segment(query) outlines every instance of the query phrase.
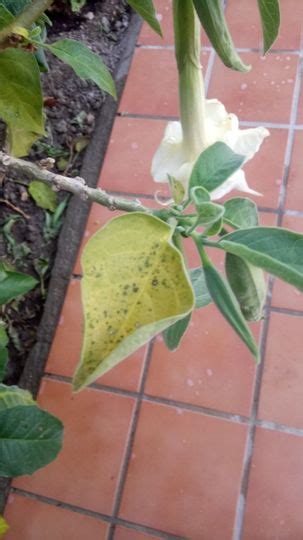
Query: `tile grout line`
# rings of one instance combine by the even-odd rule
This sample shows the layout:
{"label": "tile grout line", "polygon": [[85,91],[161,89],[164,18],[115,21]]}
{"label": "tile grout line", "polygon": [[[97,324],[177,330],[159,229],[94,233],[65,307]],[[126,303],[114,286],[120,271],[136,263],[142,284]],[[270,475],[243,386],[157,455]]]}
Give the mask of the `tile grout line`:
{"label": "tile grout line", "polygon": [[[147,349],[143,367],[139,389],[139,392],[137,393],[136,402],[133,414],[126,448],[120,472],[120,476],[116,491],[115,501],[113,506],[112,517],[116,519],[119,513],[121,505],[123,493],[125,485],[135,438],[140,414],[145,386],[154,346],[154,339],[149,344]],[[116,523],[111,523],[107,536],[107,540],[113,540],[114,538],[116,527]]]}
{"label": "tile grout line", "polygon": [[72,512],[87,516],[109,524],[113,523],[135,531],[150,534],[168,540],[187,540],[186,538],[174,535],[158,529],[120,518],[114,518],[107,514],[74,505],[75,504],[66,503],[60,500],[41,495],[16,487],[11,487],[11,493],[33,500],[38,501],[41,503],[71,511]]}
{"label": "tile grout line", "polygon": [[[250,421],[250,418],[244,415],[223,411],[189,403],[168,398],[142,393],[142,401],[150,403],[159,404],[176,409],[180,409],[184,411],[211,417],[215,418],[218,420],[223,420],[242,425],[249,425]],[[285,433],[285,432],[290,433],[303,438],[303,428],[297,428],[283,424],[262,419],[257,419],[256,423],[259,427]],[[124,397],[135,398],[136,400],[139,396],[138,392],[116,387],[104,385],[97,383],[93,383],[88,387],[102,392],[112,393]],[[67,376],[45,373],[44,378],[55,381],[71,384],[72,378]]]}
{"label": "tile grout line", "polygon": [[[152,114],[142,113],[133,113],[126,111],[120,110],[117,114],[117,118],[123,118],[143,120],[162,121],[179,121],[179,116],[177,115]],[[286,123],[271,122],[259,120],[254,121],[250,120],[240,120],[239,122],[240,128],[241,126],[248,127],[258,127],[261,125],[269,129],[282,129],[287,130],[290,128],[290,124]],[[209,60],[205,75],[204,80],[207,84],[207,91],[208,89],[208,83],[209,85],[208,76],[209,78],[208,72],[212,70],[214,61],[216,57],[215,53]],[[295,130],[303,130],[303,124],[295,124],[294,127]]]}
{"label": "tile grout line", "polygon": [[[265,309],[266,315],[261,337],[261,362],[257,369],[255,380],[251,413],[251,419],[247,437],[246,446],[244,454],[241,488],[237,504],[233,540],[241,540],[243,535],[243,530],[249,479],[252,461],[256,429],[260,424],[257,418],[260,398],[262,381],[264,369],[266,348],[269,328],[273,287],[274,279],[270,278],[269,282],[267,300]],[[277,220],[277,226],[281,226],[285,210],[289,172],[294,142],[295,124],[297,118],[301,85],[303,55],[302,42],[301,43],[300,56],[296,74],[296,78],[293,93],[287,144],[285,152],[284,165],[284,171],[280,193]],[[267,423],[268,430],[271,423]]]}
{"label": "tile grout line", "polygon": [[[291,160],[293,151],[295,134],[295,125],[298,114],[300,94],[301,88],[301,80],[303,72],[303,49],[299,58],[293,94],[292,106],[291,108],[288,137],[286,150],[285,154],[284,171],[280,193],[278,210],[283,214],[285,211],[287,191],[290,168]],[[283,218],[279,215],[277,225],[281,226]]]}
{"label": "tile grout line", "polygon": [[[138,43],[136,46],[137,49],[150,50],[174,50],[174,44],[154,45],[142,44]],[[266,53],[271,55],[280,54],[285,54],[293,56],[300,56],[300,49],[286,49],[280,48],[282,49],[272,49]],[[260,56],[263,56],[263,49],[256,47],[235,47],[235,50],[240,53],[260,53]],[[210,45],[206,45],[201,47],[201,52],[205,51],[210,53],[213,51],[213,47],[209,46]]]}

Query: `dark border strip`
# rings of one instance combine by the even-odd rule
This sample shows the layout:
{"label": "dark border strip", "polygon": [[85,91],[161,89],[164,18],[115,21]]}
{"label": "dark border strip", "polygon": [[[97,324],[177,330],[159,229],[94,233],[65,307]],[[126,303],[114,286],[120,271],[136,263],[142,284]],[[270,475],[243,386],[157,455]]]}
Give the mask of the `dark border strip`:
{"label": "dark border strip", "polygon": [[[28,390],[36,397],[37,394],[59,318],[66,292],[82,239],[83,233],[91,205],[88,201],[83,201],[74,196],[69,203],[64,222],[58,241],[57,253],[50,280],[47,299],[44,308],[42,318],[37,333],[37,341],[28,357],[19,385]],[[93,187],[97,185],[99,175],[104,159],[110,135],[132,59],[136,41],[142,24],[140,18],[132,13],[129,26],[119,45],[121,52],[121,57],[114,74],[119,101],[115,102],[110,96],[107,96],[101,108],[94,132],[84,158],[81,170],[81,176],[85,178],[89,186]],[[9,490],[10,479],[0,478],[0,514],[4,509]]]}

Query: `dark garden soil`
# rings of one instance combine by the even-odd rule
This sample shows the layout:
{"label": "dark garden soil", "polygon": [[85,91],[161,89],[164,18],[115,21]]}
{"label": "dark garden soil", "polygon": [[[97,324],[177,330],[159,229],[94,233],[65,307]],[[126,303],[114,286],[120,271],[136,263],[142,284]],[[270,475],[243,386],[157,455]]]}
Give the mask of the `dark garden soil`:
{"label": "dark garden soil", "polygon": [[[36,333],[42,313],[49,279],[56,252],[57,240],[64,217],[64,212],[55,219],[53,214],[38,207],[28,192],[28,182],[19,176],[14,178],[0,172],[0,260],[15,269],[34,275],[40,281],[40,285],[22,299],[3,306],[1,316],[6,322],[10,340],[9,350],[10,358],[5,383],[10,384],[18,383],[24,367],[26,359],[36,340]],[[30,158],[36,161],[50,157],[55,159],[54,171],[73,176],[79,174],[86,147],[94,130],[96,118],[105,98],[96,86],[78,78],[71,69],[52,57],[48,56],[50,71],[43,76],[43,82],[47,120],[47,138],[39,141],[32,150]],[[125,0],[111,0],[89,1],[79,14],[72,14],[66,7],[65,2],[58,1],[50,16],[53,22],[53,27],[49,29],[48,36],[49,43],[66,37],[79,40],[92,48],[96,53],[100,54],[110,70],[114,70],[121,56],[121,40],[130,20],[130,14]],[[58,198],[62,211],[68,203],[68,195],[60,194]]]}

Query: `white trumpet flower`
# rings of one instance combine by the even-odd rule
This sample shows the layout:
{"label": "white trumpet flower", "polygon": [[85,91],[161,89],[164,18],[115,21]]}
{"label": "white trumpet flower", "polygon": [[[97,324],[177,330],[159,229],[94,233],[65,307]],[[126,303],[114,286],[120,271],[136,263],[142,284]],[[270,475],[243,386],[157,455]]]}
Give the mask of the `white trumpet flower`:
{"label": "white trumpet flower", "polygon": [[[194,153],[185,142],[181,122],[169,122],[165,130],[164,136],[153,158],[151,172],[155,182],[168,182],[168,174],[181,182],[187,192],[189,180],[193,167],[201,152],[214,143],[220,141],[228,145],[234,152],[245,156],[245,163],[251,159],[258,151],[263,141],[269,134],[268,130],[263,127],[248,129],[239,129],[239,122],[236,115],[227,113],[223,104],[216,99],[204,100],[204,147],[198,150],[197,144]],[[261,195],[248,186],[244,172],[241,168],[233,174],[220,186],[210,193],[212,201],[219,199],[234,189],[255,195]]]}

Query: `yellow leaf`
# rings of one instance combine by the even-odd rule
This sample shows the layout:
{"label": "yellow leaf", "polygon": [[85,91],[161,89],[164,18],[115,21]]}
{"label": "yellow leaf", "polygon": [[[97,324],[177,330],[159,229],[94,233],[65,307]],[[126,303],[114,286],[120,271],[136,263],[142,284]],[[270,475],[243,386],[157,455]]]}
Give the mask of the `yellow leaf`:
{"label": "yellow leaf", "polygon": [[4,518],[0,516],[0,537],[2,538],[5,534],[8,531],[9,527],[7,523]]}
{"label": "yellow leaf", "polygon": [[172,228],[157,218],[143,213],[133,213],[113,219],[92,238],[86,245],[82,259],[84,276],[82,282],[82,294],[85,318],[85,331],[82,356],[74,378],[74,389],[77,390],[91,383],[145,343],[152,337],[192,311],[194,306],[194,293],[185,269],[183,257],[171,242]]}

